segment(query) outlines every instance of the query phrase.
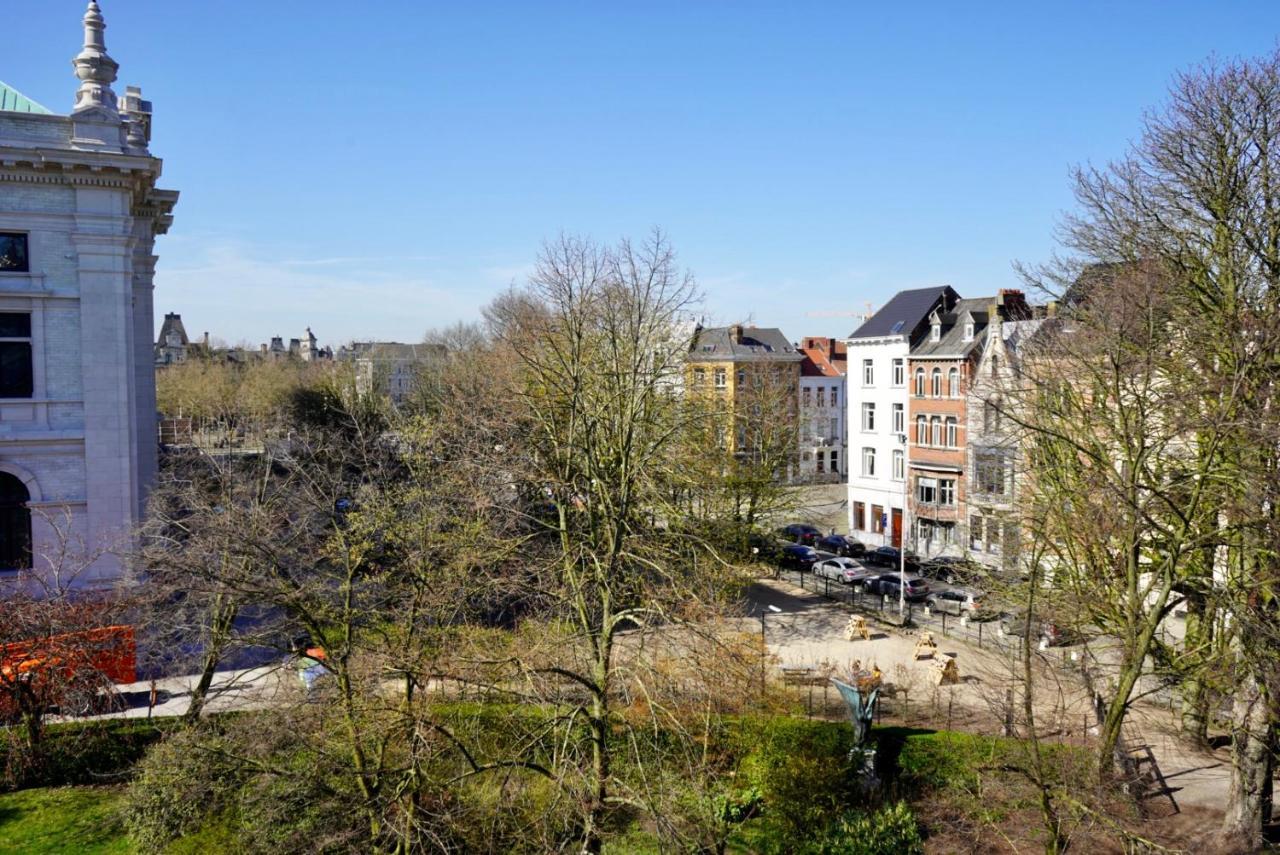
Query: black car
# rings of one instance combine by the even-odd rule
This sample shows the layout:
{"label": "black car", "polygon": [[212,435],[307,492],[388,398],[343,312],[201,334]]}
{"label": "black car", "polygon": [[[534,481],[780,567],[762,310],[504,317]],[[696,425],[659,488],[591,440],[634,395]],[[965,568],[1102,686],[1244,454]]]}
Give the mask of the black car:
{"label": "black car", "polygon": [[783,547],[779,561],[780,566],[787,569],[810,570],[815,562],[819,561],[819,555],[814,548],[800,544],[791,544]]}
{"label": "black car", "polygon": [[[883,565],[889,567],[900,567],[902,560],[901,553],[898,548],[890,546],[881,546],[874,550],[866,553],[864,563]],[[906,569],[914,572],[919,566],[918,558],[914,553],[906,552]]]}
{"label": "black car", "polygon": [[814,546],[817,542],[823,536],[821,530],[814,526],[805,524],[791,524],[779,530],[779,534],[792,542],[809,546]]}
{"label": "black car", "polygon": [[860,542],[847,535],[834,534],[818,539],[817,548],[841,557],[851,557],[858,558],[863,556],[866,552],[865,546]]}
{"label": "black car", "polygon": [[[864,585],[867,593],[886,595],[892,598],[897,598],[902,581],[899,573],[889,573],[871,579]],[[904,599],[910,601],[918,601],[923,600],[931,593],[927,580],[909,576],[906,580]]]}

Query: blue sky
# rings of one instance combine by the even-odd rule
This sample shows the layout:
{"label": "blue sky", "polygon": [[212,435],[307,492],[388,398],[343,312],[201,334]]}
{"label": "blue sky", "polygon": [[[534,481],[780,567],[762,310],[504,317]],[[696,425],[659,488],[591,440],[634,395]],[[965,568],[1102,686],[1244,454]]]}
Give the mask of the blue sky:
{"label": "blue sky", "polygon": [[[565,230],[609,241],[663,227],[703,289],[708,322],[748,321],[782,328],[788,336],[847,334],[860,313],[904,288],[947,282],[969,297],[1019,285],[1010,262],[1044,260],[1054,248],[1054,224],[1071,203],[1068,168],[1118,156],[1138,133],[1143,110],[1159,105],[1172,74],[1209,58],[1260,54],[1275,49],[1280,21],[1271,2],[851,3],[660,2],[432,3],[386,0],[358,4],[333,0],[102,0],[109,50],[122,67],[116,91],[137,83],[156,107],[153,152],[165,159],[164,185],[182,191],[173,230],[160,241],[155,311],[181,311],[189,332],[251,343],[313,327],[323,343],[367,337],[416,341],[427,328],[473,318],[494,293],[527,274],[543,240]],[[0,78],[59,113],[69,110],[76,86],[69,61],[79,48],[83,0],[11,0]]]}

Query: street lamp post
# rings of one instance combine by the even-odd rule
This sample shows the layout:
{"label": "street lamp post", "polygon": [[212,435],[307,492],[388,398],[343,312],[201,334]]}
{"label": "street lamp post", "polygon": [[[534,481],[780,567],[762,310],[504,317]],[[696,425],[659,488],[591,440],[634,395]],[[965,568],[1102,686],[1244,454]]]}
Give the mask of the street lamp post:
{"label": "street lamp post", "polygon": [[899,433],[899,440],[904,450],[903,499],[902,521],[899,546],[900,556],[899,604],[899,618],[901,619],[905,610],[905,562],[906,544],[909,520],[908,513],[909,489],[909,446],[907,433]]}
{"label": "street lamp post", "polygon": [[760,613],[761,634],[762,646],[761,673],[760,684],[761,698],[764,699],[766,688],[766,664],[767,660],[766,617],[769,612],[780,614],[782,610],[774,605],[762,606]]}

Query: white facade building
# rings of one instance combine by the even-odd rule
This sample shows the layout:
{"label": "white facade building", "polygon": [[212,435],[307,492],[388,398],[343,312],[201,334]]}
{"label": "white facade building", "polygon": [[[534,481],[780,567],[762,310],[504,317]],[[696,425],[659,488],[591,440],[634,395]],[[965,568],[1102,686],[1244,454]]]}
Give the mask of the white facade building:
{"label": "white facade building", "polygon": [[927,331],[929,314],[940,305],[948,307],[959,297],[948,285],[900,292],[864,323],[845,342],[847,350],[848,498],[849,534],[871,547],[901,544],[904,519],[904,488],[906,483],[907,449],[901,438],[905,432],[908,406],[907,365],[911,344]]}
{"label": "white facade building", "polygon": [[128,545],[157,469],[153,331],[154,238],[168,229],[177,193],[156,188],[162,163],[149,152],[151,107],[132,86],[120,100],[112,90],[118,65],[106,52],[103,19],[96,2],[90,2],[84,18],[84,46],[73,62],[80,85],[71,115],[57,115],[1,84],[0,92],[0,581],[27,566],[66,573],[85,560],[76,584],[103,584],[121,573],[120,550]]}
{"label": "white facade building", "polygon": [[830,338],[806,337],[797,348],[805,357],[801,364],[799,405],[800,451],[798,465],[798,476],[801,481],[838,483],[844,480],[848,465],[845,407],[846,381],[845,342]]}

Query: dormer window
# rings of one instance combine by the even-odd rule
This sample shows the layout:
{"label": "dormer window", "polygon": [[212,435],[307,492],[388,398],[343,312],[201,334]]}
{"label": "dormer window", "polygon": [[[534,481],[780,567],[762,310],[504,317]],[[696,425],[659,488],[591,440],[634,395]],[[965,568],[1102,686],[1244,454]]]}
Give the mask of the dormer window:
{"label": "dormer window", "polygon": [[971,321],[967,321],[964,326],[964,332],[963,339],[966,343],[972,341],[974,337],[974,323]]}
{"label": "dormer window", "polygon": [[941,329],[941,324],[935,321],[931,327],[931,334],[930,338],[931,342],[936,342],[940,341]]}

